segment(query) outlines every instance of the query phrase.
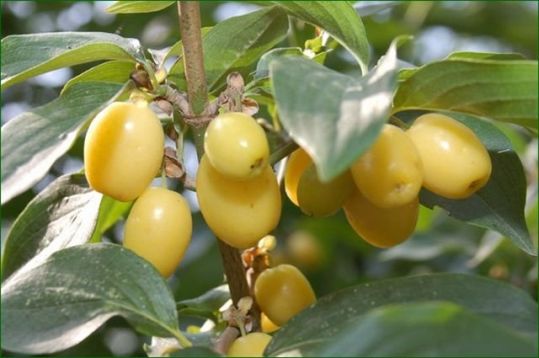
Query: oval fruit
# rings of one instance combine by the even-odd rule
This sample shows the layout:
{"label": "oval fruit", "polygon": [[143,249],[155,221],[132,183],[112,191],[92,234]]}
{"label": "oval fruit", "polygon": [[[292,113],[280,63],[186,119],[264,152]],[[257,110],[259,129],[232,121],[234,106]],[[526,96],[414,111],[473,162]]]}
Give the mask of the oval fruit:
{"label": "oval fruit", "polygon": [[368,200],[380,208],[388,208],[401,206],[415,200],[421,188],[423,180],[423,168],[419,154],[413,143],[403,130],[392,125],[386,124],[377,139],[368,151],[363,154],[352,166],[351,171],[357,187]]}
{"label": "oval fruit", "polygon": [[282,326],[291,318],[316,301],[316,296],[310,284],[303,274],[296,267],[286,264],[282,264],[278,266],[264,270],[258,277],[255,283],[254,291],[256,300],[262,312],[273,322],[278,326]]}
{"label": "oval fruit", "polygon": [[415,229],[419,211],[419,201],[417,197],[411,202],[400,207],[388,208],[380,208],[371,203],[357,189],[354,194],[349,198],[343,207],[346,217],[349,223],[359,236],[374,246],[382,248],[387,248],[398,244],[404,241],[412,235]]}
{"label": "oval fruit", "polygon": [[133,206],[126,221],[123,245],[154,265],[163,277],[168,277],[173,273],[183,257],[190,241],[192,230],[192,219],[190,209],[187,202],[179,193],[162,188],[153,187],[147,189],[138,199]]}
{"label": "oval fruit", "polygon": [[301,176],[305,170],[312,162],[311,158],[309,156],[303,149],[299,148],[292,153],[288,159],[286,166],[285,174],[284,178],[285,188],[286,193],[289,199],[297,206],[299,205],[297,198],[297,189]]}
{"label": "oval fruit", "polygon": [[268,163],[269,151],[269,145],[264,131],[254,118],[244,113],[238,112],[228,112],[219,115],[211,121],[205,133],[204,149],[207,157],[212,166],[223,175],[240,180],[244,180],[256,177],[264,171]]}
{"label": "oval fruit", "polygon": [[436,194],[451,199],[465,199],[486,185],[490,177],[492,166],[489,154],[485,147],[473,131],[463,124],[447,116],[435,113],[430,113],[418,117],[407,133],[417,148],[424,166],[424,187]]}
{"label": "oval fruit", "polygon": [[201,160],[196,179],[197,195],[201,212],[207,224],[217,237],[232,246],[241,249],[255,246],[257,242],[275,228],[279,222],[281,210],[281,198],[276,176],[268,164],[259,176],[247,181],[238,181],[220,173],[212,167],[205,154]]}
{"label": "oval fruit", "polygon": [[258,332],[254,332],[238,338],[230,345],[227,355],[231,357],[262,357],[264,351],[266,347],[270,342],[272,338],[271,336],[265,333]]}
{"label": "oval fruit", "polygon": [[262,331],[262,332],[267,333],[271,333],[276,331],[281,328],[274,323],[263,313],[261,313],[261,318],[260,323]]}
{"label": "oval fruit", "polygon": [[108,106],[98,114],[92,122],[86,135],[84,146],[84,161],[86,178],[93,189],[120,201],[131,201],[137,198],[150,184],[160,169],[164,151],[164,134],[159,120],[146,103],[115,102]]}
{"label": "oval fruit", "polygon": [[310,164],[304,171],[299,181],[297,189],[297,199],[300,209],[307,215],[315,217],[325,217],[336,213],[341,208],[343,204],[355,189],[353,178],[349,171],[345,172],[329,182],[322,182],[319,178],[314,164]]}

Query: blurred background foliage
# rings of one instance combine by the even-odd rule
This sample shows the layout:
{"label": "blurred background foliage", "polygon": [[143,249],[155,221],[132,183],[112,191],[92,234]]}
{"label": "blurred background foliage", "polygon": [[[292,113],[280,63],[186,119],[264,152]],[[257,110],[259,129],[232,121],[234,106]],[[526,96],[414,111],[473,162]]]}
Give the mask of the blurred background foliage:
{"label": "blurred background foliage", "polygon": [[[273,263],[290,262],[300,267],[310,280],[318,296],[358,283],[384,278],[434,272],[468,272],[504,280],[524,289],[537,299],[537,262],[496,233],[463,224],[450,218],[441,211],[422,208],[418,230],[410,240],[394,248],[383,250],[372,247],[361,240],[348,225],[342,213],[329,218],[316,220],[306,217],[285,198],[281,222],[275,233],[279,244],[273,253]],[[455,51],[519,52],[529,59],[537,60],[538,42],[538,9],[535,1],[424,1],[420,2],[397,2],[363,19],[372,48],[372,66],[387,49],[391,40],[398,35],[413,34],[415,39],[399,51],[400,60],[417,65],[440,59]],[[179,40],[179,30],[175,6],[154,14],[110,15],[105,10],[111,1],[2,1],[2,36],[55,31],[99,31],[116,33],[122,36],[138,38],[145,47],[156,49],[166,48]],[[195,297],[223,282],[222,262],[214,238],[203,222],[193,193],[185,192],[192,206],[195,228],[192,242],[182,265],[169,281],[177,300]],[[57,97],[64,83],[92,65],[82,65],[48,73],[12,87],[2,93],[2,124],[27,109],[44,104]],[[120,318],[114,318],[82,343],[63,354],[70,355],[143,355],[142,345],[148,339],[139,336]],[[526,169],[528,181],[527,220],[533,240],[537,245],[537,136],[520,128],[505,124],[499,126],[510,138]],[[82,137],[70,152],[56,163],[49,174],[34,187],[2,207],[2,243],[14,219],[34,196],[59,175],[80,170],[82,166]],[[255,10],[261,2],[201,2],[202,26],[211,26],[229,17]],[[314,36],[314,27],[295,20],[290,22],[289,36],[281,46],[301,46]],[[354,60],[340,47],[328,55],[326,65],[341,72],[360,73]],[[194,148],[188,143],[185,150],[185,164],[193,177],[197,166]],[[121,221],[104,234],[104,241],[121,242],[123,225]],[[191,317],[181,317],[182,326],[199,325],[204,321]],[[364,2],[356,2],[359,9]]]}

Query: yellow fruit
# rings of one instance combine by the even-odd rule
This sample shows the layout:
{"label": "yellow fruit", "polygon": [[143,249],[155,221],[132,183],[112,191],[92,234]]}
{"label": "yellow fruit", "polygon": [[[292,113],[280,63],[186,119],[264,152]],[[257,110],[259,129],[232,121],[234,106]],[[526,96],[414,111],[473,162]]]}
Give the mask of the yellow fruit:
{"label": "yellow fruit", "polygon": [[316,301],[314,292],[310,284],[303,274],[294,266],[286,264],[282,264],[278,266],[264,270],[258,277],[255,283],[254,291],[256,300],[262,312],[273,322],[278,326],[282,326],[291,318]]}
{"label": "yellow fruit", "polygon": [[272,338],[271,336],[265,333],[258,332],[254,332],[238,338],[232,343],[228,350],[227,355],[231,357],[262,357],[264,351],[266,347],[270,342]]}
{"label": "yellow fruit", "polygon": [[355,187],[351,174],[347,171],[329,182],[323,182],[319,179],[316,168],[308,154],[301,148],[292,153],[287,163],[284,180],[285,182],[285,190],[289,199],[303,211],[307,215],[317,217],[322,217],[332,215],[340,209],[347,197],[351,194]]}
{"label": "yellow fruit", "polygon": [[137,198],[149,185],[160,169],[164,150],[164,136],[160,122],[157,117],[146,104],[122,102],[115,102],[108,106],[98,114],[92,122],[87,132],[84,147],[84,153],[85,175],[91,187],[95,190],[120,201],[131,201]]}
{"label": "yellow fruit", "polygon": [[201,160],[196,179],[197,195],[201,212],[207,224],[218,238],[237,248],[242,249],[255,246],[257,242],[275,228],[279,222],[281,210],[281,198],[276,177],[268,164],[259,176],[247,181],[238,181],[221,174],[211,166],[205,154]]}
{"label": "yellow fruit", "polygon": [[192,222],[191,213],[186,200],[179,194],[170,190],[155,187],[147,189],[137,200],[133,206],[126,222],[123,245],[154,265],[163,277],[168,277],[173,273],[183,257],[190,241],[192,230]]}
{"label": "yellow fruit", "polygon": [[402,129],[386,123],[378,138],[369,150],[362,155],[353,165],[351,169],[353,177],[357,187],[366,198],[375,205],[381,208],[388,208],[402,206],[415,200],[421,188],[423,177],[423,169],[419,154],[413,143]]}
{"label": "yellow fruit", "polygon": [[473,131],[463,124],[447,116],[441,114],[431,113],[418,117],[407,133],[417,148],[424,166],[424,187],[436,194],[451,199],[465,199],[487,184],[492,170],[491,160],[487,150]]}
{"label": "yellow fruit", "polygon": [[343,204],[355,189],[354,182],[349,170],[329,182],[322,182],[317,175],[315,166],[311,163],[304,171],[299,181],[297,189],[297,199],[300,209],[307,215],[315,217],[325,217],[336,213],[341,208]]}
{"label": "yellow fruit", "polygon": [[396,245],[404,241],[413,234],[417,220],[419,209],[419,202],[417,197],[411,202],[400,207],[388,208],[380,208],[369,202],[357,189],[354,194],[348,199],[343,208],[349,223],[356,232],[359,235],[366,241],[376,247],[385,248]]}
{"label": "yellow fruit", "polygon": [[234,179],[243,180],[253,178],[261,174],[265,169],[268,163],[269,151],[269,145],[263,129],[258,124],[253,117],[243,113],[237,112],[229,112],[221,114],[210,123],[205,133],[205,140],[204,145],[206,156],[213,167],[222,174]]}
{"label": "yellow fruit", "polygon": [[261,315],[261,328],[264,333],[271,333],[276,331],[281,328],[274,323],[263,313]]}
{"label": "yellow fruit", "polygon": [[311,158],[309,156],[304,150],[300,148],[293,152],[290,156],[287,162],[285,174],[284,178],[285,188],[286,193],[290,200],[297,206],[299,205],[297,198],[297,189],[301,176],[305,170],[312,162]]}

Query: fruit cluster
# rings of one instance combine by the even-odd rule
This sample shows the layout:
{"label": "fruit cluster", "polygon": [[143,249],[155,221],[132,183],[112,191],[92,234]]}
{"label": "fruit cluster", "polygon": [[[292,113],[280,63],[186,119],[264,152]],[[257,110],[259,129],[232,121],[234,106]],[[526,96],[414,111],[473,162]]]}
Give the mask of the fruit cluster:
{"label": "fruit cluster", "polygon": [[[359,157],[349,170],[327,183],[319,179],[316,166],[302,147],[289,156],[284,178],[286,194],[305,214],[316,217],[332,215],[342,207],[351,226],[366,241],[377,247],[390,247],[407,239],[414,232],[419,208],[418,194],[422,186],[438,195],[452,199],[467,198],[485,185],[490,178],[491,164],[489,154],[474,132],[456,120],[441,114],[427,114],[418,118],[407,131],[387,123],[370,149]],[[188,204],[180,194],[167,189],[150,187],[151,182],[161,169],[164,151],[164,134],[159,120],[145,102],[115,102],[98,114],[88,129],[84,149],[85,174],[92,188],[119,201],[135,201],[125,224],[124,245],[153,264],[165,278],[173,273],[184,255],[192,235],[192,219]],[[207,224],[219,239],[238,249],[250,249],[276,227],[280,219],[281,199],[278,181],[269,163],[269,145],[264,131],[252,117],[243,113],[230,112],[219,115],[211,122],[205,133],[204,150],[196,177],[197,196],[201,212]],[[304,275],[294,265],[282,264],[259,271],[252,285],[255,300],[262,312],[262,326],[264,333],[251,333],[235,341],[229,350],[230,355],[261,355],[271,337],[266,334],[277,329],[316,300],[314,292]]]}
{"label": "fruit cluster", "polygon": [[393,246],[407,239],[414,232],[419,210],[418,192],[423,187],[440,196],[451,199],[465,199],[488,183],[491,172],[491,161],[488,152],[474,132],[461,123],[445,115],[431,113],[420,116],[407,131],[386,123],[375,142],[368,151],[361,155],[348,171],[331,181],[324,183],[318,178],[314,164],[308,154],[300,148],[290,156],[285,173],[285,188],[289,199],[308,215],[319,217],[331,215],[342,207],[351,226],[361,237],[374,246],[385,248]]}
{"label": "fruit cluster", "polygon": [[174,271],[181,260],[191,239],[192,229],[192,220],[190,210],[186,200],[180,194],[167,189],[150,187],[151,182],[160,170],[164,151],[164,135],[159,119],[145,102],[116,102],[109,105],[97,115],[89,127],[84,144],[84,161],[86,178],[93,189],[120,201],[131,201],[136,200],[126,221],[123,242],[125,246],[154,265],[164,277],[170,276]]}

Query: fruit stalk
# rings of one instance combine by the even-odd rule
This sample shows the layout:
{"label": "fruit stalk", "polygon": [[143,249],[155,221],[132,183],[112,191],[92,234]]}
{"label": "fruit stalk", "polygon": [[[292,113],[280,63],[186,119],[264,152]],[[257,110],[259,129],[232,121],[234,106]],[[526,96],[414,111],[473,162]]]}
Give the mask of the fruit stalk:
{"label": "fruit stalk", "polygon": [[[202,119],[207,116],[208,108],[208,98],[204,68],[201,35],[200,9],[198,1],[179,1],[178,10],[184,57],[184,65],[188,91],[188,98],[190,106],[190,115],[202,117],[201,126],[192,126],[197,154],[200,160],[204,152],[204,134],[207,122]],[[250,295],[244,269],[239,251],[218,239],[221,256],[223,260],[224,269],[233,302],[236,306],[241,298]],[[253,329],[258,331],[259,323],[259,312],[253,312]]]}

